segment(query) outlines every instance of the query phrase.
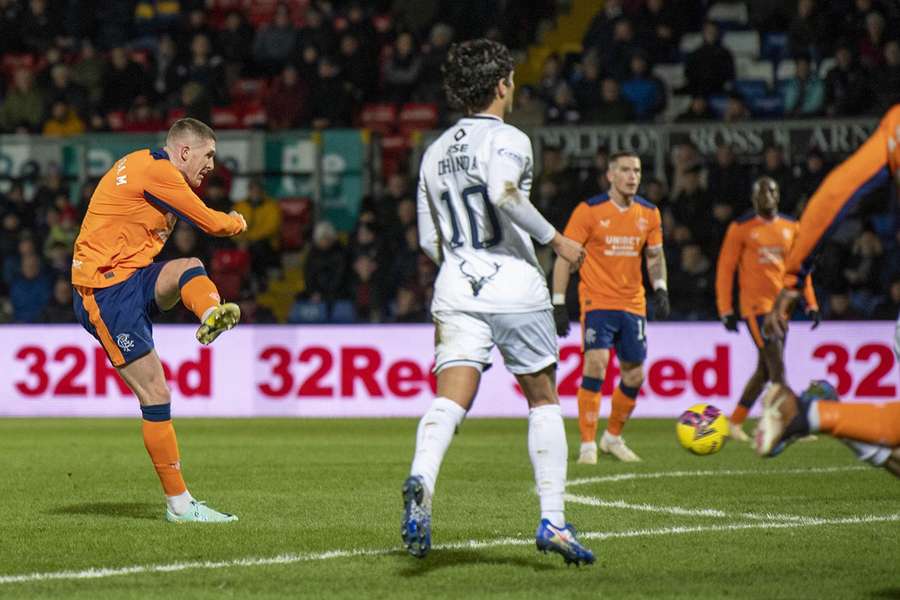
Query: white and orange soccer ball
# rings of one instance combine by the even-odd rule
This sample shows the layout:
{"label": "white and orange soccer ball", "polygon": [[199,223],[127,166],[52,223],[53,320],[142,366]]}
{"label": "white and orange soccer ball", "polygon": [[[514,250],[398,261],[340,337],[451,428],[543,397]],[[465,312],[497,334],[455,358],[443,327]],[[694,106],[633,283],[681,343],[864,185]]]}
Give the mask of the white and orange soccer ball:
{"label": "white and orange soccer ball", "polygon": [[701,403],[691,407],[680,416],[676,424],[676,433],[681,446],[693,453],[699,455],[707,455],[716,453],[723,447],[729,431],[729,424],[727,419],[718,408],[710,404]]}

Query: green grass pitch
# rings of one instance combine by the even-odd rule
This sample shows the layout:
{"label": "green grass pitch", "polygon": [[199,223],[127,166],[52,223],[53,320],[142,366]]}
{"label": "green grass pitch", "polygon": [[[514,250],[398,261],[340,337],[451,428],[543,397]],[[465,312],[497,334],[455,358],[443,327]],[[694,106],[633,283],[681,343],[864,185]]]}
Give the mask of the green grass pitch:
{"label": "green grass pitch", "polygon": [[[217,508],[240,515],[240,523],[217,526],[175,526],[164,521],[159,485],[142,445],[139,420],[34,420],[0,419],[0,598],[277,598],[303,596],[359,598],[417,597],[600,598],[900,598],[900,483],[884,471],[862,466],[842,444],[830,439],[796,444],[779,459],[759,460],[746,445],[730,443],[717,455],[697,458],[676,446],[673,420],[634,420],[626,430],[627,441],[645,462],[629,466],[605,457],[595,466],[569,465],[569,492],[579,499],[567,504],[567,516],[599,558],[593,567],[567,568],[559,556],[538,554],[532,542],[539,512],[526,447],[527,420],[471,420],[465,423],[445,459],[434,503],[434,550],[424,561],[407,556],[399,546],[400,486],[410,464],[416,424],[414,420],[176,420],[184,469],[192,493]],[[571,456],[578,450],[577,424],[567,422]],[[13,577],[25,574],[36,574],[24,582]]]}

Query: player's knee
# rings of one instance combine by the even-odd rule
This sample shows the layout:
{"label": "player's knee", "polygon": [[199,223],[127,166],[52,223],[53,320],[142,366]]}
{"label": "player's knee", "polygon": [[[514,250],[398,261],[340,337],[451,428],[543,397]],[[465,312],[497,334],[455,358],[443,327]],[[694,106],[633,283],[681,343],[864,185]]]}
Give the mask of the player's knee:
{"label": "player's knee", "polygon": [[153,404],[166,404],[171,402],[171,392],[166,382],[164,380],[161,382],[155,382],[149,389],[149,402]]}
{"label": "player's knee", "polygon": [[185,259],[185,271],[195,268],[205,268],[202,262],[199,258],[193,257]]}
{"label": "player's knee", "polygon": [[583,375],[585,376],[604,379],[608,364],[608,358],[602,355],[591,353],[587,353],[584,358]]}
{"label": "player's knee", "polygon": [[621,379],[624,384],[630,387],[640,387],[644,381],[644,374],[642,368],[638,367],[633,369],[623,370],[621,375]]}

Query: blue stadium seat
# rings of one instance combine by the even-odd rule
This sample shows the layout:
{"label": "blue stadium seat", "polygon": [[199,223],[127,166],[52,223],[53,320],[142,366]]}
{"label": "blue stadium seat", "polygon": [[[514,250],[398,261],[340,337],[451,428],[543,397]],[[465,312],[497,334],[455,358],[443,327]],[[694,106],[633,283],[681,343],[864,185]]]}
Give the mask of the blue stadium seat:
{"label": "blue stadium seat", "polygon": [[741,95],[748,103],[752,101],[766,96],[769,92],[767,82],[759,79],[739,79],[734,82],[734,90]]}
{"label": "blue stadium seat", "polygon": [[325,303],[308,301],[298,301],[292,307],[288,318],[288,322],[294,324],[309,323],[323,323],[327,321],[327,307]]}
{"label": "blue stadium seat", "polygon": [[765,117],[775,117],[783,115],[784,110],[782,97],[778,95],[766,95],[758,98],[752,98],[748,100],[748,106],[754,116]]}
{"label": "blue stadium seat", "polygon": [[777,64],[788,55],[788,35],[783,32],[771,32],[762,34],[760,57]]}
{"label": "blue stadium seat", "polygon": [[343,324],[356,322],[356,314],[354,302],[347,300],[339,300],[333,303],[329,322]]}

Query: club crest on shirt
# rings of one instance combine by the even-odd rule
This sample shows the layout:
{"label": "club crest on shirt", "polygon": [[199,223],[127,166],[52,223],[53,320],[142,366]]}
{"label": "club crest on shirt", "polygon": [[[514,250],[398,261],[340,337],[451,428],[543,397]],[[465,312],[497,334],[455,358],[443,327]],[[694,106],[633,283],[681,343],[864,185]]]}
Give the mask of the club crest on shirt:
{"label": "club crest on shirt", "polygon": [[637,226],[640,231],[645,231],[649,226],[649,221],[645,218],[640,216],[637,220]]}

